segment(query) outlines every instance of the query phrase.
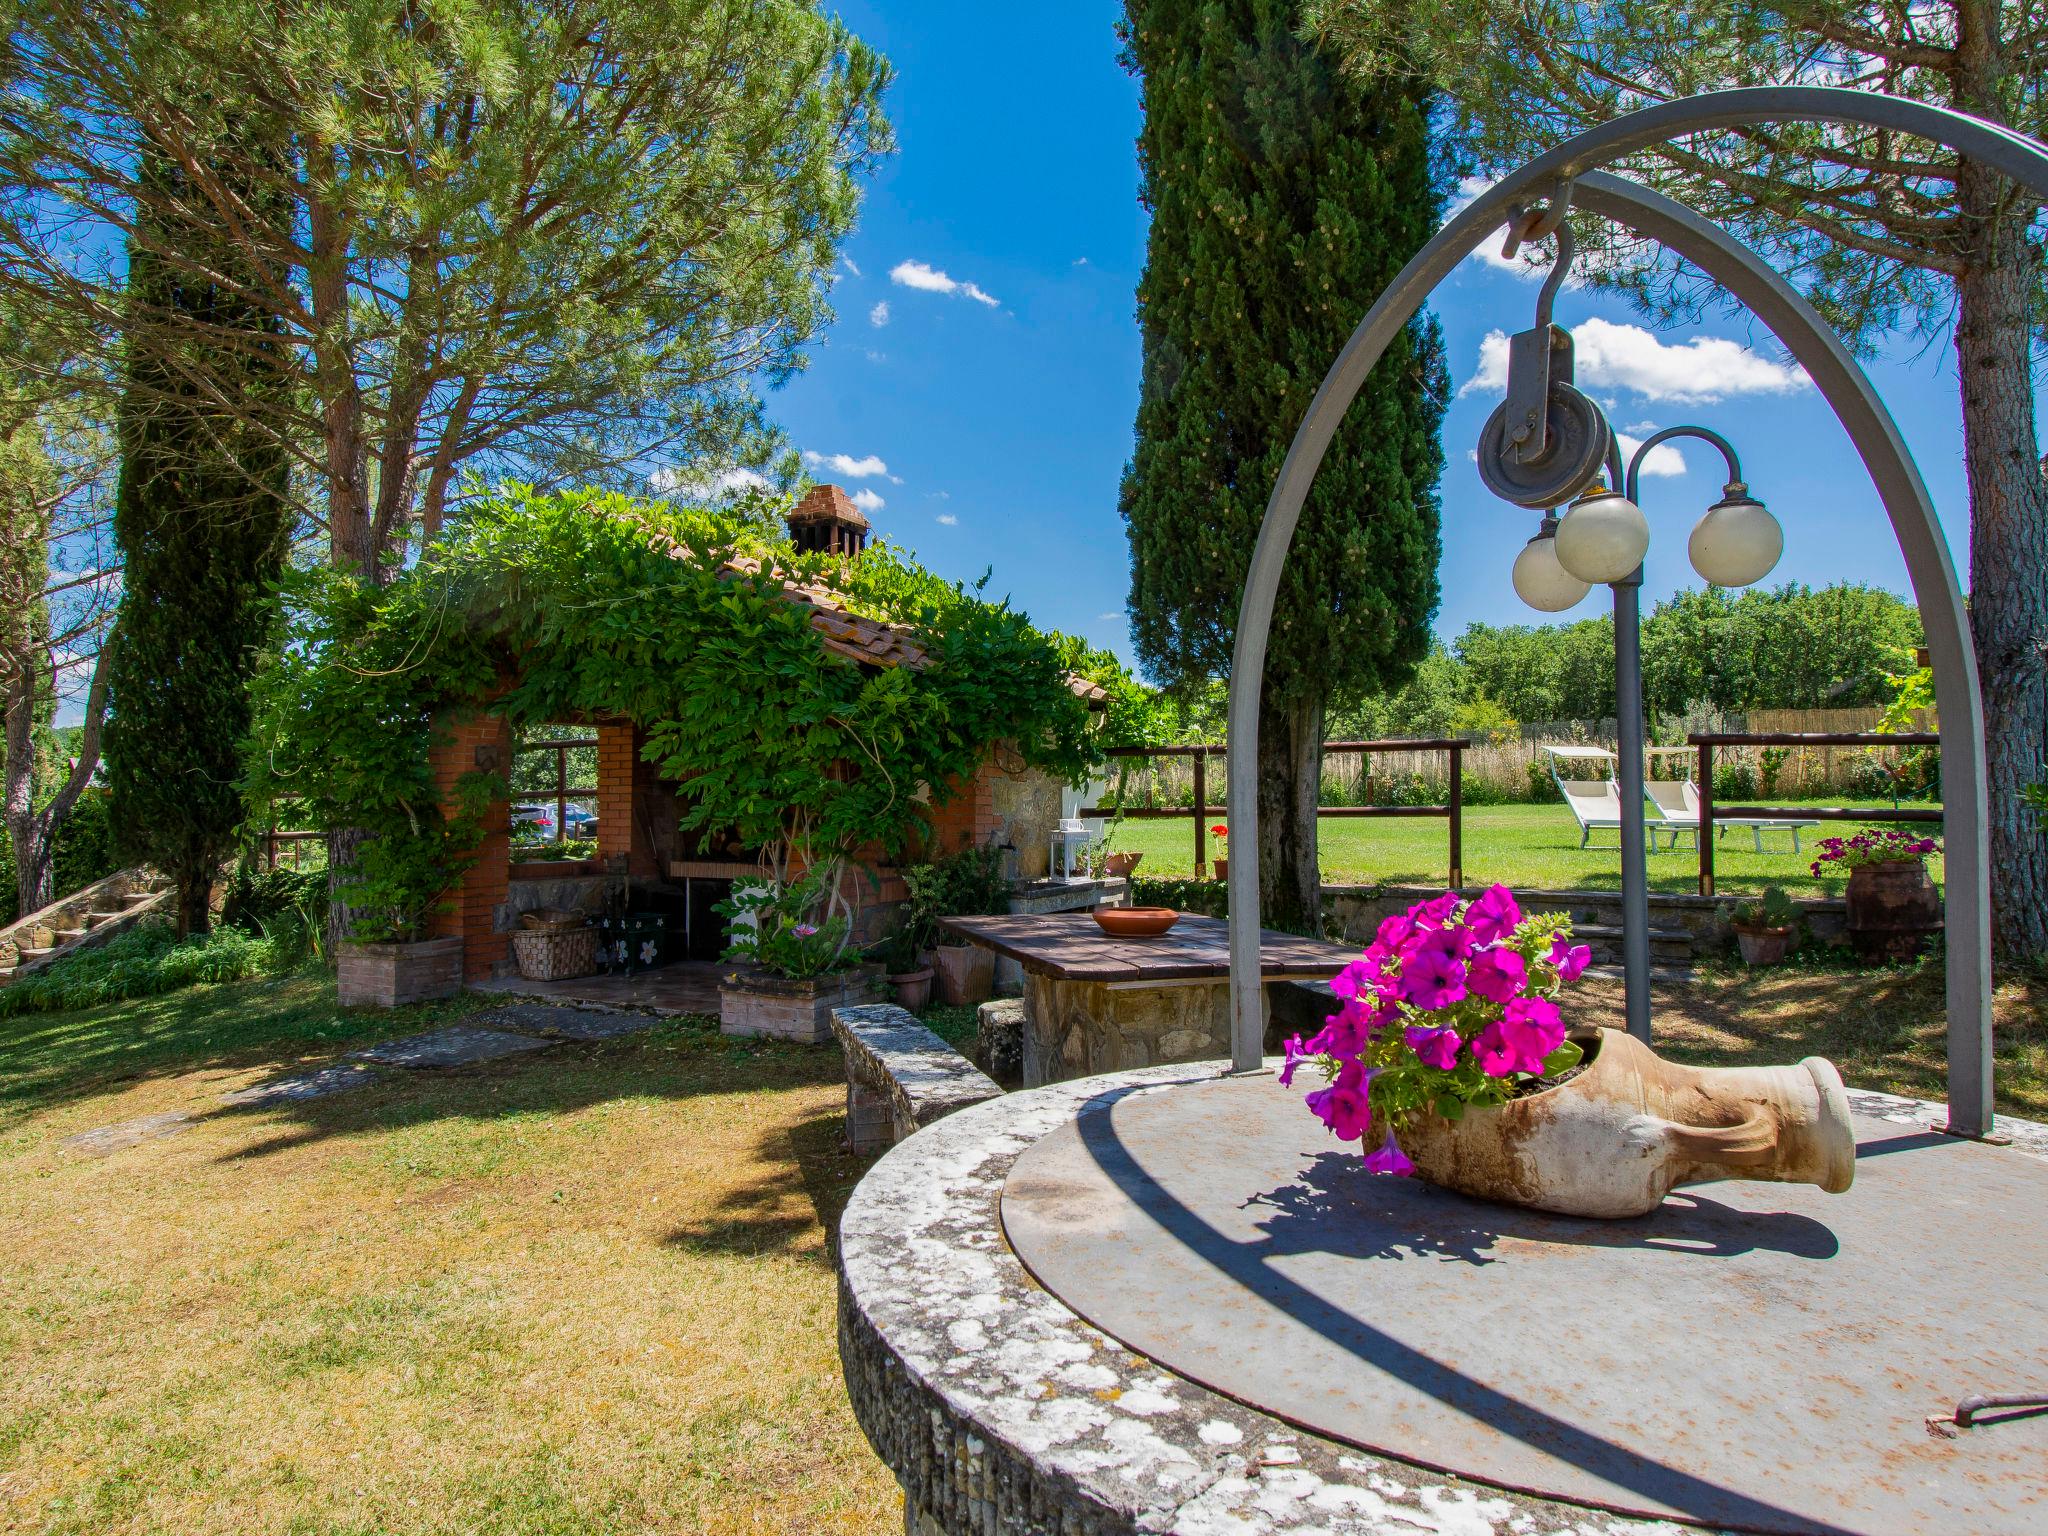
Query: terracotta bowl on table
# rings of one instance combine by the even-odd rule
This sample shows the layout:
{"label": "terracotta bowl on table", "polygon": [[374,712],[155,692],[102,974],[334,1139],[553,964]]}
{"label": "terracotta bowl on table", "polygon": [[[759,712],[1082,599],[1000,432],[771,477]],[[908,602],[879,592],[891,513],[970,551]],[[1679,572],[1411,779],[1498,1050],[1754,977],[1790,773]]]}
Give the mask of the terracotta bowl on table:
{"label": "terracotta bowl on table", "polygon": [[1091,910],[1095,921],[1109,936],[1121,938],[1142,938],[1162,935],[1174,926],[1181,915],[1176,909],[1156,907],[1123,907],[1097,906]]}

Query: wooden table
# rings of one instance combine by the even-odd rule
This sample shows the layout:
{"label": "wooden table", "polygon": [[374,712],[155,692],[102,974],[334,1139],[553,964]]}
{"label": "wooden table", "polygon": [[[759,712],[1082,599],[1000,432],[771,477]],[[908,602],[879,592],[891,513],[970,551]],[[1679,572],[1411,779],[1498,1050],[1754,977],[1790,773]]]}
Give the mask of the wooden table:
{"label": "wooden table", "polygon": [[[945,918],[941,928],[1019,962],[1025,979],[1024,1081],[1027,1088],[1075,1077],[1230,1055],[1228,924],[1220,919],[1186,913],[1168,934],[1146,939],[1113,939],[1086,913]],[[1351,947],[1270,931],[1261,931],[1261,971],[1266,983],[1329,979],[1358,956]]]}

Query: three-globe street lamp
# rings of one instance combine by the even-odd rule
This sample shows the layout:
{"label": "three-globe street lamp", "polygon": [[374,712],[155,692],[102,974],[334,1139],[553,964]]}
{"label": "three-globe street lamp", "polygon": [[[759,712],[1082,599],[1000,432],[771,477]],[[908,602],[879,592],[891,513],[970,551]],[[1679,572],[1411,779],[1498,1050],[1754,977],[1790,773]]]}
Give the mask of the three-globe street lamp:
{"label": "three-globe street lamp", "polygon": [[1612,587],[1614,607],[1626,1026],[1644,1041],[1650,1035],[1648,887],[1645,836],[1645,738],[1640,649],[1640,586],[1651,531],[1639,504],[1640,469],[1653,448],[1676,437],[1693,438],[1713,445],[1726,460],[1727,480],[1721,499],[1708,509],[1689,535],[1688,552],[1694,570],[1712,586],[1744,587],[1767,576],[1783,553],[1782,529],[1766,508],[1748,492],[1734,448],[1722,435],[1701,426],[1676,426],[1651,434],[1622,467],[1617,437],[1603,411],[1573,385],[1570,334],[1551,324],[1551,306],[1573,259],[1573,237],[1560,207],[1530,216],[1509,231],[1508,255],[1524,240],[1555,232],[1558,256],[1538,298],[1536,327],[1511,338],[1507,397],[1482,429],[1477,459],[1482,477],[1495,495],[1545,513],[1538,531],[1515,558],[1512,580],[1518,596],[1541,612],[1572,608],[1598,583]]}

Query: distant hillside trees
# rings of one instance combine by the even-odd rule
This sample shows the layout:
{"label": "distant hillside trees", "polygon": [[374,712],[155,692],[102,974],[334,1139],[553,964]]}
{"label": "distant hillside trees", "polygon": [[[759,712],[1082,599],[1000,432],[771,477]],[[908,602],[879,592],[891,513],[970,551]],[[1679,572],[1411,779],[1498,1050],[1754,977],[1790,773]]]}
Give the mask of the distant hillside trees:
{"label": "distant hillside trees", "polygon": [[[1733,594],[1717,588],[1682,592],[1659,604],[1644,622],[1645,707],[1654,720],[1702,703],[1732,713],[1785,708],[1846,708],[1884,704],[1892,697],[1887,678],[1910,668],[1910,652],[1923,641],[1917,609],[1888,591],[1844,583],[1818,590],[1796,585]],[[1451,646],[1438,645],[1405,688],[1369,701],[1333,721],[1330,735],[1337,736],[1434,736],[1458,732],[1460,719],[1475,719],[1473,700],[1485,699],[1516,721],[1597,720],[1613,715],[1613,621],[1603,615],[1560,626],[1468,626]]]}

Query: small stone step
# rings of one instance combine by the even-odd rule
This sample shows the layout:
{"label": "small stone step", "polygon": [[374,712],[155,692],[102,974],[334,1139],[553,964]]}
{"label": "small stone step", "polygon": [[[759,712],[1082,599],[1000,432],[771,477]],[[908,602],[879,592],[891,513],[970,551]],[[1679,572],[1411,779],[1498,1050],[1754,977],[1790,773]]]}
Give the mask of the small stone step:
{"label": "small stone step", "polygon": [[53,936],[59,947],[73,942],[84,937],[88,930],[80,926],[80,928],[54,930]]}
{"label": "small stone step", "polygon": [[56,952],[55,946],[43,947],[30,946],[22,948],[19,952],[19,964],[28,964],[48,957]]}
{"label": "small stone step", "polygon": [[[1619,941],[1623,935],[1624,930],[1621,926],[1595,923],[1574,924],[1574,937],[1579,940],[1608,939]],[[1681,928],[1651,928],[1648,933],[1652,943],[1666,942],[1691,944],[1693,936],[1689,930]]]}

